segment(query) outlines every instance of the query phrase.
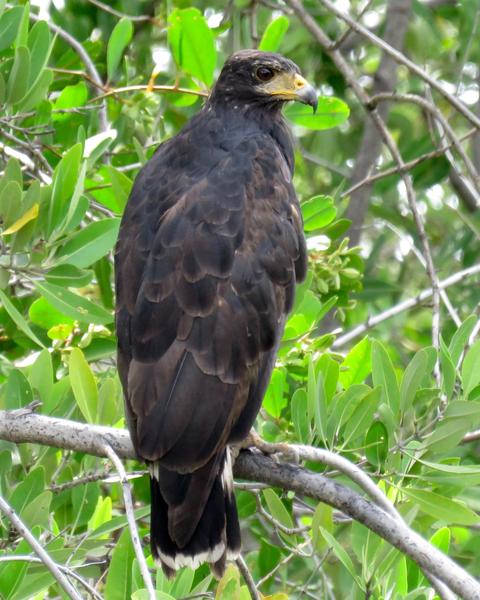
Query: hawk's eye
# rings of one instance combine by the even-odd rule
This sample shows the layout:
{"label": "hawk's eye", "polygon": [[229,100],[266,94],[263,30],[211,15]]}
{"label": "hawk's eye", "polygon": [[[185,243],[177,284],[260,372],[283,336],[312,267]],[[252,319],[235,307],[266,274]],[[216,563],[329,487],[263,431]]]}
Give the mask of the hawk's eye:
{"label": "hawk's eye", "polygon": [[258,79],[264,82],[266,82],[270,80],[274,77],[275,73],[271,68],[262,66],[263,67],[259,67],[256,71],[256,75]]}

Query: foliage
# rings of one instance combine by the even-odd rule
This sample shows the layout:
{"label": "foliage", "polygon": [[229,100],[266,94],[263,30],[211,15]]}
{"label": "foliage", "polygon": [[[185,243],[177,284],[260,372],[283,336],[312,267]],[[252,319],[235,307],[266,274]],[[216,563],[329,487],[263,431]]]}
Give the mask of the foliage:
{"label": "foliage", "polygon": [[[31,19],[37,9],[19,1],[8,8],[0,1],[0,213],[2,254],[0,260],[0,408],[17,409],[39,399],[43,414],[123,428],[123,398],[115,367],[115,341],[113,331],[112,254],[122,214],[134,177],[161,141],[176,133],[198,109],[229,51],[259,43],[262,49],[284,52],[323,93],[316,116],[296,105],[285,110],[298,138],[296,179],[310,252],[310,276],[298,289],[295,308],[287,323],[278,361],[257,425],[266,440],[310,444],[333,450],[362,465],[413,527],[473,573],[480,572],[480,556],[475,532],[480,520],[480,471],[476,444],[461,444],[464,434],[480,426],[480,341],[469,340],[477,324],[478,283],[461,282],[448,293],[463,323],[459,326],[443,310],[440,351],[431,347],[431,308],[425,305],[382,322],[370,335],[357,338],[346,352],[334,346],[336,323],[348,329],[430,285],[413,249],[422,246],[395,175],[379,180],[372,189],[369,218],[361,249],[349,247],[344,190],[348,185],[344,166],[352,167],[366,117],[330,60],[312,45],[308,32],[290,17],[261,4],[235,1],[227,11],[219,0],[163,3],[113,1],[108,4],[121,15],[108,13],[92,3],[67,0],[64,11],[50,7],[50,19],[82,43],[108,87],[98,90],[81,56],[43,20]],[[255,488],[237,491],[246,561],[265,598],[279,600],[312,597],[365,598],[432,598],[430,586],[417,566],[377,535],[306,498]],[[126,525],[121,489],[104,459],[32,445],[17,446],[0,441],[0,491],[57,562],[76,570],[107,599],[147,598]],[[459,86],[468,101],[480,55],[473,1],[432,11],[416,1],[407,38],[408,54],[442,80]],[[441,156],[420,164],[412,173],[440,279],[475,263],[480,252],[479,213],[468,214],[449,186],[447,160]],[[206,597],[247,599],[247,589],[233,566],[218,585],[205,566],[194,572],[185,568],[172,582],[156,571],[158,599],[182,598],[205,592]],[[7,600],[59,597],[58,584],[41,563],[0,562],[0,591]],[[389,122],[405,161],[434,149],[429,128],[416,106],[401,103],[392,106]],[[143,466],[129,460],[141,536],[148,534],[147,478],[136,476]],[[360,42],[348,52],[359,76],[370,77],[379,64],[378,48]],[[31,553],[4,518],[0,522],[0,558]],[[340,35],[340,23],[313,3],[304,3],[332,37]],[[420,82],[405,70],[399,71],[399,91],[419,92]],[[376,0],[368,11],[373,24],[382,22],[386,2]],[[468,129],[457,114],[450,121],[459,136]],[[102,129],[101,103],[106,102],[109,130]],[[330,472],[322,464],[308,464],[315,472]],[[142,21],[128,18],[153,13],[156,17]],[[358,11],[361,3],[351,0],[352,11]],[[340,481],[351,485],[343,475],[332,473]],[[434,378],[438,360],[442,379]]]}

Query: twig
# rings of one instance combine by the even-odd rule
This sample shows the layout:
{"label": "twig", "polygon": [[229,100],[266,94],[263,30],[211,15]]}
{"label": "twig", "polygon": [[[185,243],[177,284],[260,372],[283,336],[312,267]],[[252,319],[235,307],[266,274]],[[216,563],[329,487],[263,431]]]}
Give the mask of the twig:
{"label": "twig", "polygon": [[[329,0],[320,0],[326,9],[345,22],[355,31],[365,37],[372,43],[380,48],[389,55],[397,62],[404,65],[410,70],[426,82],[439,93],[453,106],[470,122],[476,127],[480,129],[480,119],[464,105],[461,101],[444,89],[440,83],[433,78],[414,62],[409,59],[401,52],[397,50],[346,14],[340,10]],[[290,1],[286,3],[296,10]]]}
{"label": "twig", "polygon": [[448,137],[462,159],[469,174],[478,189],[480,179],[477,171],[473,163],[462,147],[456,134],[446,119],[438,108],[431,102],[420,96],[412,94],[384,93],[380,93],[370,98],[370,102],[373,107],[380,102],[388,101],[399,102],[408,102],[416,104],[433,115],[434,118],[438,121]]}
{"label": "twig", "polygon": [[125,93],[133,91],[144,91],[148,90],[150,91],[167,92],[187,94],[204,97],[208,97],[208,93],[200,90],[193,90],[191,89],[178,87],[174,85],[156,85],[152,86],[146,85],[133,85],[111,89],[109,91],[97,96],[89,101],[91,103],[119,93]]}
{"label": "twig", "polygon": [[82,600],[81,596],[74,586],[68,580],[57,564],[44,549],[13,509],[5,500],[1,495],[0,498],[0,510],[11,522],[20,535],[24,538],[34,551],[42,562],[51,573],[63,590],[74,600]]}
{"label": "twig", "polygon": [[256,504],[259,512],[266,520],[272,524],[274,528],[288,535],[296,535],[305,533],[309,528],[305,526],[299,527],[287,527],[281,523],[265,510],[262,504],[258,493],[254,493],[255,497]]}
{"label": "twig", "polygon": [[[97,600],[103,600],[102,596],[82,577],[72,569],[57,563],[57,567],[66,575],[75,579],[88,591],[91,596]],[[29,555],[8,555],[6,556],[0,556],[0,562],[20,562],[39,563],[43,564],[43,561],[37,557]]]}
{"label": "twig", "polygon": [[[432,296],[433,291],[431,287],[424,290],[414,297],[403,301],[376,315],[368,318],[367,321],[338,337],[332,344],[332,349],[337,349],[344,346],[348,343],[357,338],[373,327],[413,307],[417,306]],[[467,278],[480,273],[480,263],[458,272],[443,280],[439,281],[439,289],[445,289]]]}
{"label": "twig", "polygon": [[134,512],[133,502],[131,492],[131,487],[121,460],[110,445],[104,442],[103,445],[105,453],[113,464],[119,475],[123,494],[126,514],[133,546],[143,580],[149,595],[150,600],[156,600],[156,595],[150,574],[142,548],[136,523]]}
{"label": "twig", "polygon": [[241,553],[236,560],[236,563],[241,573],[248,588],[252,600],[262,600],[259,594],[254,581],[246,563]]}
{"label": "twig", "polygon": [[[361,140],[356,153],[355,161],[350,180],[351,185],[368,176],[382,154],[382,139],[377,124],[374,119],[367,119],[364,123]],[[383,36],[385,41],[398,50],[402,50],[410,21],[411,9],[411,0],[392,0],[388,3],[383,25]],[[366,217],[371,198],[370,186],[366,186],[353,191],[345,216],[353,221],[349,233],[350,242],[354,245],[358,245],[362,231],[362,227]],[[396,90],[398,66],[388,54],[382,52],[380,63],[374,74],[371,94]],[[390,110],[390,104],[384,103],[378,108],[378,116],[386,123]]]}
{"label": "twig", "polygon": [[17,145],[23,148],[35,156],[35,157],[45,168],[49,176],[53,171],[50,165],[43,155],[32,143],[22,140],[10,133],[4,130],[0,130],[0,134],[7,139]]}
{"label": "twig", "polygon": [[[437,275],[435,269],[429,244],[421,215],[419,211],[411,177],[408,172],[403,171],[401,175],[404,185],[410,209],[412,213],[418,234],[422,244],[426,265],[426,270],[432,286],[432,344],[438,351],[440,344],[440,300]],[[297,16],[314,38],[325,50],[337,68],[344,77],[365,109],[369,110],[369,96],[358,82],[350,66],[338,50],[331,50],[331,40],[298,0],[284,0],[293,9]],[[369,113],[384,143],[388,149],[393,159],[401,170],[405,164],[395,141],[377,110],[373,108]],[[440,362],[438,358],[434,369],[437,386],[441,386]],[[332,5],[328,0],[321,0],[327,5]],[[395,50],[387,45],[393,51]]]}
{"label": "twig", "polygon": [[[62,28],[51,21],[47,21],[48,27],[72,47],[85,65],[88,72],[93,81],[95,82],[94,93],[98,95],[98,88],[103,88],[104,86],[103,82],[92,60],[82,44]],[[100,129],[102,132],[106,131],[110,128],[108,120],[107,110],[105,102],[102,102],[99,113]],[[43,19],[31,11],[29,17],[35,21],[43,21]]]}
{"label": "twig", "polygon": [[[337,38],[332,46],[332,49],[337,49],[344,44],[344,43],[353,31],[351,27],[349,27]],[[371,5],[373,0],[368,0],[356,16],[356,20],[359,21],[362,17],[369,9]]]}
{"label": "twig", "polygon": [[[410,171],[421,163],[443,155],[448,150],[452,148],[454,144],[447,144],[442,147],[422,155],[408,162],[405,162],[401,169],[397,166],[386,169],[378,173],[370,175],[341,193],[340,198],[350,196],[355,191],[363,186],[368,185],[384,178],[394,175],[400,175],[402,171]],[[462,141],[475,135],[477,129],[470,129],[467,133],[457,139]]]}
{"label": "twig", "polygon": [[[455,308],[452,304],[447,294],[444,289],[440,289],[439,292],[442,300],[454,323],[459,327],[462,322]],[[391,223],[387,221],[382,221],[382,225],[386,227],[392,231],[402,241],[405,237],[401,230]],[[423,256],[414,243],[411,244],[411,250],[422,266],[425,269],[425,260]]]}
{"label": "twig", "polygon": [[[274,576],[277,571],[291,560],[296,556],[294,553],[289,553],[280,561],[273,567],[271,571],[262,577],[257,583],[257,587],[259,588],[267,581]],[[298,548],[302,548],[307,545],[310,544],[310,540],[308,540],[298,545]]]}
{"label": "twig", "polygon": [[87,0],[92,4],[96,6],[102,10],[115,16],[120,18],[124,17],[127,18],[133,22],[156,22],[156,19],[147,15],[142,15],[136,16],[123,13],[98,0]]}
{"label": "twig", "polygon": [[395,518],[400,518],[391,501],[385,496],[368,475],[363,472],[359,467],[347,459],[337,453],[324,449],[305,445],[295,444],[282,444],[269,443],[262,440],[261,447],[257,442],[256,447],[269,454],[273,454],[277,453],[282,454],[287,458],[292,459],[296,462],[302,460],[322,463],[339,471],[346,475],[368,494],[371,499],[381,508]]}
{"label": "twig", "polygon": [[[294,465],[279,463],[258,453],[241,452],[235,463],[234,472],[236,477],[268,484],[322,501],[363,524],[410,557],[421,567],[442,581],[465,600],[477,600],[480,596],[480,585],[466,571],[411,529],[402,521],[394,518],[388,513],[353,490],[326,477]],[[0,411],[0,438],[17,443],[25,442],[38,443],[100,456],[106,456],[105,439],[120,457],[136,458],[127,430],[83,424],[61,419],[32,414],[20,414],[16,411]]]}
{"label": "twig", "polygon": [[413,558],[421,568],[427,570],[465,600],[478,600],[480,596],[480,584],[472,577],[436,548],[431,545],[402,521],[392,518],[380,508],[360,496],[356,492],[322,476],[289,464],[279,464],[262,455],[241,453],[235,464],[235,476],[264,481],[281,489],[290,489],[296,492],[327,503],[360,522],[395,546],[399,550]]}

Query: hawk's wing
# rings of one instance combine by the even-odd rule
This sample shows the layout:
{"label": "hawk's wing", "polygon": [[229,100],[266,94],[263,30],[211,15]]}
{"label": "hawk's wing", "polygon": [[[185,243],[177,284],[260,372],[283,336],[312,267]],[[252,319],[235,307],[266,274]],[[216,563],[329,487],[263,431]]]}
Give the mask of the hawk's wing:
{"label": "hawk's wing", "polygon": [[282,333],[285,316],[292,306],[295,282],[304,278],[306,266],[306,255],[300,214],[286,161],[271,138],[265,135],[247,137],[232,151],[220,158],[214,168],[187,177],[171,158],[173,139],[167,152],[160,150],[137,180],[123,220],[116,254],[117,332],[119,343],[119,371],[125,391],[129,425],[136,450],[140,457],[182,472],[190,472],[205,464],[234,437],[238,439],[247,434],[253,423],[269,378],[276,348]]}

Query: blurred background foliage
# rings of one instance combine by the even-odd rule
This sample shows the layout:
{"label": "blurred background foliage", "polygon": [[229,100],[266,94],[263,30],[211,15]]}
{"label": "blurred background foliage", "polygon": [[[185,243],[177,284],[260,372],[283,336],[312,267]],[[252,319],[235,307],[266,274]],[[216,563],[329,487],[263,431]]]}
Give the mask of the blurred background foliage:
{"label": "blurred background foliage", "polygon": [[[480,552],[475,532],[480,525],[480,474],[478,442],[461,443],[466,434],[480,426],[480,342],[478,338],[479,277],[462,277],[447,290],[450,308],[441,307],[441,351],[432,348],[432,309],[428,299],[342,341],[342,334],[429,288],[419,239],[398,173],[376,180],[370,189],[366,214],[358,214],[349,189],[368,116],[332,62],[283,2],[242,0],[150,1],[55,0],[51,3],[0,2],[0,408],[16,409],[38,400],[43,414],[123,428],[123,400],[116,372],[113,328],[112,255],[121,217],[134,177],[161,141],[175,134],[199,109],[226,57],[236,49],[252,47],[282,52],[297,63],[322,96],[316,117],[297,105],[286,109],[297,140],[295,185],[302,204],[311,265],[308,280],[299,287],[295,308],[288,322],[277,365],[256,428],[267,441],[313,444],[343,453],[373,477],[411,525],[474,574],[480,571]],[[433,598],[433,592],[416,565],[364,527],[311,500],[249,484],[237,489],[246,560],[261,593],[270,598]],[[73,569],[104,599],[147,598],[126,527],[119,481],[104,460],[78,453],[0,441],[0,491],[55,559]],[[479,115],[480,47],[478,1],[412,1],[404,43],[404,52]],[[478,185],[458,187],[458,158],[442,152],[410,169],[439,280],[479,264],[480,244]],[[7,559],[31,553],[3,518],[0,531],[0,597],[10,600],[56,598],[63,594],[42,564]],[[387,124],[406,162],[436,150],[444,141],[431,118],[416,104],[396,101],[390,108]],[[319,2],[307,0],[304,8],[339,45],[362,85],[370,89],[383,58],[379,48],[350,31]],[[248,592],[233,568],[218,588],[205,567],[194,572],[185,568],[172,583],[157,572],[156,583],[160,599],[195,597],[248,598]],[[337,4],[381,37],[387,29],[387,2],[346,0]],[[465,151],[480,171],[479,133],[472,137],[469,124],[440,97],[433,98],[459,139],[468,134]],[[142,536],[148,533],[148,488],[142,465],[129,461]],[[395,91],[430,96],[424,82],[400,65]],[[381,153],[376,164],[382,170],[394,166],[387,153]],[[361,232],[353,245],[348,238],[354,227]],[[307,464],[313,471],[329,472],[322,464]],[[344,476],[332,471],[331,476],[350,485]],[[433,377],[437,359],[442,376]]]}

